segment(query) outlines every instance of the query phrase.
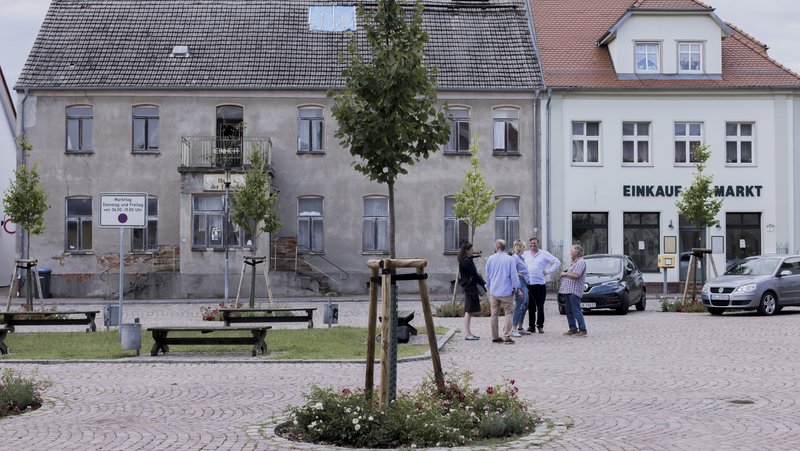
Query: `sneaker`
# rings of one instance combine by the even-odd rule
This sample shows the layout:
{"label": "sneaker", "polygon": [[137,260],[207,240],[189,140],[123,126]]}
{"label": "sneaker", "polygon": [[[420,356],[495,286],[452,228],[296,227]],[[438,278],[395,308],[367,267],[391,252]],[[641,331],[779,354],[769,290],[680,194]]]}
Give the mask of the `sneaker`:
{"label": "sneaker", "polygon": [[542,334],[544,333],[543,328],[542,326],[537,326],[538,328],[538,333]]}
{"label": "sneaker", "polygon": [[512,345],[516,342],[510,338],[505,338],[507,339],[503,339],[503,343],[508,345]]}
{"label": "sneaker", "polygon": [[520,332],[516,331],[514,331],[511,333],[511,337],[513,337],[518,338],[522,336]]}
{"label": "sneaker", "polygon": [[566,336],[572,336],[577,334],[578,332],[578,331],[570,329],[570,330],[564,333],[563,335]]}
{"label": "sneaker", "polygon": [[501,338],[497,338],[492,340],[493,343],[504,343],[504,340]]}
{"label": "sneaker", "polygon": [[587,332],[585,331],[579,331],[572,336],[577,337],[585,337],[587,336]]}
{"label": "sneaker", "polygon": [[530,327],[526,329],[528,330],[527,331],[532,333],[535,332],[535,328],[534,327]]}
{"label": "sneaker", "polygon": [[533,333],[523,329],[518,329],[517,332],[521,335],[530,335]]}

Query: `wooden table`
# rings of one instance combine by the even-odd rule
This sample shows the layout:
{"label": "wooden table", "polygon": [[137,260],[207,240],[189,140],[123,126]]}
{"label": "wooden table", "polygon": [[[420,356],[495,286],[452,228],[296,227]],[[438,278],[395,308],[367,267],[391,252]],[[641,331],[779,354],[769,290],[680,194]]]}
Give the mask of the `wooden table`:
{"label": "wooden table", "polygon": [[[289,322],[308,322],[308,328],[313,330],[313,312],[318,308],[253,308],[255,309],[244,308],[236,309],[222,308],[218,310],[222,313],[224,324],[229,327],[231,323],[257,323],[261,322],[266,323]],[[284,316],[270,315],[270,313],[277,313],[279,312],[288,312],[292,313],[299,312],[305,313],[298,315],[288,315]]]}
{"label": "wooden table", "polygon": [[87,311],[66,310],[62,311],[8,311],[0,313],[7,328],[12,332],[14,331],[16,326],[41,325],[87,325],[87,331],[96,331],[95,317],[100,311]]}
{"label": "wooden table", "polygon": [[7,346],[4,342],[5,337],[6,337],[9,330],[8,328],[0,326],[0,354],[8,354],[8,350]]}
{"label": "wooden table", "polygon": [[[169,345],[227,345],[232,344],[253,345],[252,356],[256,357],[259,351],[263,354],[267,353],[266,335],[271,326],[174,326],[170,327],[152,327],[147,329],[152,335],[155,342],[151,350],[151,356],[157,356],[160,350],[165,354],[169,351]],[[220,331],[224,332],[237,331],[250,331],[252,336],[203,336],[199,337],[169,336],[170,332],[199,332],[203,334],[210,334]]]}

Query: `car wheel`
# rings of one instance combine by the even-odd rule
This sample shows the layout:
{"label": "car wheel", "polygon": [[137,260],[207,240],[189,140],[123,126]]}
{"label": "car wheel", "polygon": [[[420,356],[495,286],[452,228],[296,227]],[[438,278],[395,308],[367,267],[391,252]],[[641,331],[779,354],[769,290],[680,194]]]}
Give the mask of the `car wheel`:
{"label": "car wheel", "polygon": [[643,290],[642,295],[639,302],[635,304],[637,312],[638,311],[644,311],[646,308],[646,291]]}
{"label": "car wheel", "polygon": [[762,295],[760,303],[758,309],[758,313],[762,315],[769,316],[774,315],[778,310],[778,300],[774,293],[769,290]]}
{"label": "car wheel", "polygon": [[719,316],[723,314],[723,309],[719,308],[709,307],[707,307],[707,311],[712,315],[717,316]]}
{"label": "car wheel", "polygon": [[615,312],[620,315],[626,315],[628,312],[630,306],[629,301],[628,292],[626,291],[623,295],[621,299],[621,304],[620,306]]}
{"label": "car wheel", "polygon": [[566,315],[565,308],[563,305],[559,304],[558,307],[559,314],[564,315]]}

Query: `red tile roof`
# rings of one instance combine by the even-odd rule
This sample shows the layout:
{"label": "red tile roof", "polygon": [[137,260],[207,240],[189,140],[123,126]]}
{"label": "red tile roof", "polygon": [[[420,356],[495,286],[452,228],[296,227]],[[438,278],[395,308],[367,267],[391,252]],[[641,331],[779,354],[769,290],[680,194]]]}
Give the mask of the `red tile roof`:
{"label": "red tile roof", "polygon": [[800,77],[769,57],[763,44],[730,24],[732,35],[722,41],[722,80],[661,79],[657,80],[619,80],[616,75],[608,49],[597,45],[597,40],[602,36],[630,9],[657,9],[711,11],[710,7],[700,2],[692,0],[600,0],[585,1],[570,0],[531,0],[537,41],[544,80],[547,86],[552,88],[647,89],[677,88],[684,89],[773,88],[800,89]]}

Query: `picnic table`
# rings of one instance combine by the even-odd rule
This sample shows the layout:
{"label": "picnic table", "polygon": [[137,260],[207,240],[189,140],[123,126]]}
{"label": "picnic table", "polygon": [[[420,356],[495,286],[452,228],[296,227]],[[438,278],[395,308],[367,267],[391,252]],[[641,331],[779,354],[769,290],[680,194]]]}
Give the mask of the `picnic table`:
{"label": "picnic table", "polygon": [[89,311],[65,310],[63,311],[11,311],[1,312],[3,321],[9,331],[14,332],[16,326],[43,325],[87,325],[87,331],[96,331],[95,317],[100,312],[96,310]]}
{"label": "picnic table", "polygon": [[[266,323],[289,322],[308,322],[308,328],[313,330],[313,312],[318,308],[256,308],[252,309],[246,308],[222,308],[218,310],[222,313],[225,326],[229,326],[233,323],[255,323],[262,322]],[[274,315],[280,312],[288,312],[292,315]],[[305,312],[302,314],[294,314],[294,313]]]}
{"label": "picnic table", "polygon": [[[165,354],[169,351],[169,345],[245,345],[252,345],[252,356],[256,357],[259,351],[266,355],[267,347],[265,340],[267,332],[272,326],[173,326],[169,327],[153,327],[146,329],[151,332],[155,342],[151,350],[151,356],[157,356],[160,350]],[[251,336],[209,335],[220,331],[224,332],[237,331],[246,331],[251,332]],[[198,332],[209,336],[194,337],[168,335],[173,332]]]}

